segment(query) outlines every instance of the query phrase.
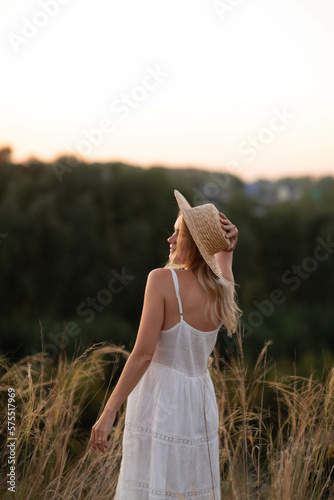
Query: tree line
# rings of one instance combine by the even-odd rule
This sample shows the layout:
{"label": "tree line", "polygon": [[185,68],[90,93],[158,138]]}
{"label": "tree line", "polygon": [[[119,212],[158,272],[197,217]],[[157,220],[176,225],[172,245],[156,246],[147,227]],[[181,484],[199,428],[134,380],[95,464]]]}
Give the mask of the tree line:
{"label": "tree line", "polygon": [[[235,175],[195,169],[170,169],[157,166],[146,169],[118,162],[88,164],[63,155],[48,164],[33,158],[22,164],[12,162],[10,148],[0,149],[0,258],[1,278],[0,295],[2,307],[0,322],[2,352],[10,353],[13,359],[41,350],[41,328],[43,332],[44,345],[50,356],[56,357],[62,347],[72,354],[75,349],[84,349],[93,342],[107,341],[132,348],[139,323],[147,274],[155,267],[162,267],[168,259],[169,246],[166,240],[173,230],[178,208],[172,190],[179,189],[192,205],[213,202],[239,228],[239,239],[234,254],[234,271],[239,303],[243,313],[244,349],[249,359],[256,358],[265,341],[271,340],[270,354],[281,362],[282,371],[295,360],[301,372],[314,368],[320,370],[334,361],[334,313],[332,308],[334,264],[334,179],[282,179],[277,183],[259,182],[255,191]],[[272,192],[278,185],[287,189],[298,187],[299,197],[284,196],[281,201],[263,195],[263,189]],[[226,355],[236,348],[222,330],[219,345]]]}

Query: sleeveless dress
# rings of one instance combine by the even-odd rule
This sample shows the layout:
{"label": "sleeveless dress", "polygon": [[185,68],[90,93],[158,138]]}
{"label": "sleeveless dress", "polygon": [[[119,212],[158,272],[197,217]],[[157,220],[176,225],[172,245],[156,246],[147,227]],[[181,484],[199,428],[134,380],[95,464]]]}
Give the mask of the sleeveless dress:
{"label": "sleeveless dress", "polygon": [[219,443],[218,429],[219,423],[217,403],[212,380],[207,367],[208,358],[215,345],[219,328],[210,332],[197,330],[184,321],[178,281],[176,272],[171,268],[180,314],[180,321],[170,329],[161,331],[155,352],[148,369],[128,397],[127,402],[123,440],[123,453],[116,492],[114,500],[158,500],[167,499],[208,500],[220,500]]}

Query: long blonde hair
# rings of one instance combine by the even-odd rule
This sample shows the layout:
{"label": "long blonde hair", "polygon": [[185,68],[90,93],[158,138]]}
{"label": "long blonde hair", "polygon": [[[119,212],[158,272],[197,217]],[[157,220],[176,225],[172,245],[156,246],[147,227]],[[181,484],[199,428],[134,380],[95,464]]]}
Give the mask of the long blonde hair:
{"label": "long blonde hair", "polygon": [[[219,278],[211,269],[201,255],[195,243],[185,222],[181,212],[177,215],[181,217],[181,223],[175,253],[168,261],[164,267],[176,269],[193,268],[198,267],[198,278],[199,282],[207,292],[208,298],[205,310],[205,319],[210,319],[212,323],[217,324],[226,328],[228,336],[231,337],[237,330],[240,325],[240,318],[242,313],[237,304],[237,296],[234,284],[225,278]],[[184,255],[182,262],[180,257],[181,253]]]}

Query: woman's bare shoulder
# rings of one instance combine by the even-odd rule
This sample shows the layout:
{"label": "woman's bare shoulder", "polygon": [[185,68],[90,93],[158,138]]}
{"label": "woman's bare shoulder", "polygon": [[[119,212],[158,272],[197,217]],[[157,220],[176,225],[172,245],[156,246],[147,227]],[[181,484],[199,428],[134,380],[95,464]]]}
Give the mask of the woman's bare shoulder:
{"label": "woman's bare shoulder", "polygon": [[147,287],[153,291],[153,293],[165,293],[165,289],[168,288],[168,284],[170,279],[171,271],[165,268],[157,268],[150,271],[147,277]]}
{"label": "woman's bare shoulder", "polygon": [[148,275],[148,279],[149,277],[152,279],[157,280],[166,279],[168,275],[169,277],[171,274],[171,273],[170,269],[166,268],[156,268],[152,270],[151,270],[149,274]]}

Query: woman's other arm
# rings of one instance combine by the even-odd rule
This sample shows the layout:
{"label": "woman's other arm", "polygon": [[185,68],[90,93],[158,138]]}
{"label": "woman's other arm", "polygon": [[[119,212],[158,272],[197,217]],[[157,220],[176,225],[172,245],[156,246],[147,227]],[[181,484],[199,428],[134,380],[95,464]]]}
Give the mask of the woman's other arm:
{"label": "woman's other arm", "polygon": [[[163,322],[164,316],[163,276],[166,276],[163,269],[155,269],[149,273],[145,291],[142,314],[135,344],[133,349],[124,367],[120,377],[113,391],[106,404],[101,416],[92,428],[91,439],[91,444],[95,451],[97,445],[102,452],[107,445],[107,438],[110,432],[118,410],[138,383],[148,368],[154,354]],[[97,439],[101,438],[101,444]]]}
{"label": "woman's other arm", "polygon": [[117,412],[123,403],[138,383],[146,371],[151,361],[156,348],[164,317],[164,298],[162,293],[161,280],[162,269],[155,269],[149,273],[145,293],[142,315],[136,341],[133,349],[124,367],[118,382],[114,390],[105,406],[105,411]]}

